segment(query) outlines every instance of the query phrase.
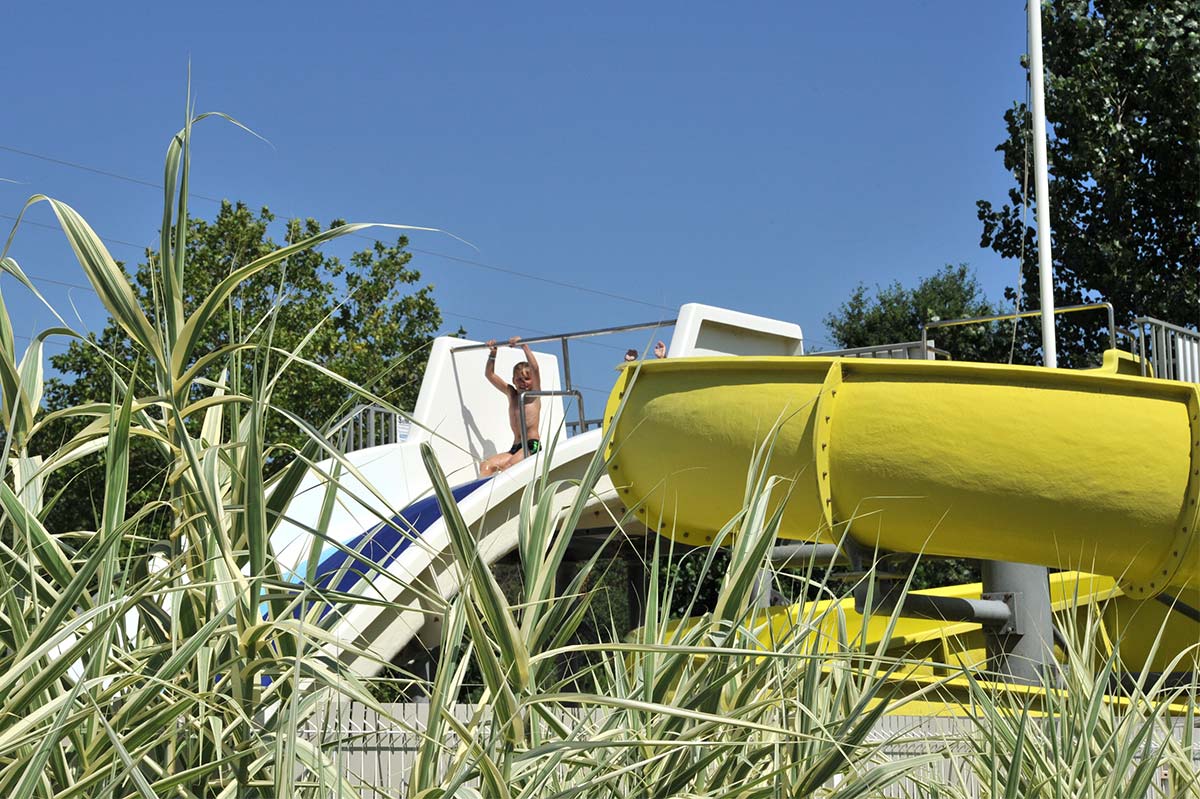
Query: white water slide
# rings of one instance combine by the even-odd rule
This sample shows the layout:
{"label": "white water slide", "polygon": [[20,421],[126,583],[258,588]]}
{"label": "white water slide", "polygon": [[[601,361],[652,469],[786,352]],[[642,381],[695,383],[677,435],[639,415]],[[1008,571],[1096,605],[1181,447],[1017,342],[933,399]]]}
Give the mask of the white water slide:
{"label": "white water slide", "polygon": [[[458,591],[459,581],[443,519],[420,455],[420,444],[429,444],[447,476],[463,518],[479,542],[479,551],[487,566],[518,548],[519,505],[525,489],[545,473],[559,488],[556,494],[540,499],[564,508],[575,500],[574,480],[582,476],[602,440],[600,429],[586,430],[570,380],[570,363],[535,349],[544,392],[540,432],[542,442],[555,444],[494,477],[480,479],[479,463],[512,444],[504,398],[484,377],[486,349],[465,339],[439,338],[434,342],[410,426],[393,416],[366,410],[345,434],[351,471],[330,460],[320,463],[304,479],[271,543],[289,580],[370,598],[371,604],[353,603],[340,611],[332,632],[352,650],[369,651],[371,658],[344,655],[357,673],[370,677],[418,635],[428,646],[436,645],[440,632],[440,604]],[[691,304],[681,307],[667,357],[710,354],[789,355],[804,353],[799,326],[703,305]],[[577,532],[610,530],[624,510],[606,474],[595,488]],[[318,527],[324,505],[330,520],[315,573],[308,573],[313,529]],[[665,322],[555,337],[548,343],[561,344],[563,356],[570,357],[565,339],[672,324]],[[519,350],[500,347],[496,372],[505,377],[523,356]],[[330,495],[328,474],[339,468],[336,491]]]}

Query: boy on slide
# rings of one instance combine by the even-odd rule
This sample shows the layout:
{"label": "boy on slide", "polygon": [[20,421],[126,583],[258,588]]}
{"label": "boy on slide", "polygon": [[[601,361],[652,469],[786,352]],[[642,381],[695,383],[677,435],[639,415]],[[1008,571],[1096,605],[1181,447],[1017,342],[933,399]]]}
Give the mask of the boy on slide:
{"label": "boy on slide", "polygon": [[[514,439],[513,447],[507,452],[499,453],[485,460],[480,466],[480,476],[485,477],[493,475],[540,451],[540,397],[526,397],[523,408],[518,406],[521,392],[541,390],[540,374],[535,356],[527,345],[520,344],[526,359],[513,367],[512,385],[506,382],[494,372],[497,349],[496,340],[490,340],[486,343],[490,349],[485,368],[485,376],[490,383],[507,396],[509,420]],[[520,416],[523,412],[525,418],[527,438],[522,442],[520,430]],[[517,335],[508,340],[509,347],[516,347],[521,340]]]}

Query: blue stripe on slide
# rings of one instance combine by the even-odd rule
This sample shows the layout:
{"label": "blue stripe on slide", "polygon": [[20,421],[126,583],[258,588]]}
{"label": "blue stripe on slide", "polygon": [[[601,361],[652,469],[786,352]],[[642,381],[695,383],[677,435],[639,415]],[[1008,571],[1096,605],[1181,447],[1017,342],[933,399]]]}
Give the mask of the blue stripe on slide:
{"label": "blue stripe on slide", "polygon": [[[314,582],[318,588],[349,592],[360,579],[376,575],[380,569],[388,566],[421,534],[443,516],[436,497],[430,496],[417,501],[405,508],[388,522],[382,523],[347,542],[344,549],[338,548],[322,560],[318,566]],[[451,489],[454,500],[460,501],[489,480],[490,476]]]}

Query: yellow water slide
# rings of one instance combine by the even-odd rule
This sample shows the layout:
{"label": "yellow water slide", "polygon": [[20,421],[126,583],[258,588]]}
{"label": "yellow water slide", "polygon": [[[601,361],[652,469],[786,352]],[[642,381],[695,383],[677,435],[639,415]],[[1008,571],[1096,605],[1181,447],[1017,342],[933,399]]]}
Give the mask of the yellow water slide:
{"label": "yellow water slide", "polygon": [[614,428],[608,455],[614,487],[647,525],[686,544],[707,544],[742,506],[754,451],[770,440],[770,472],[794,479],[787,496],[781,536],[797,540],[834,541],[847,532],[862,544],[888,550],[1041,564],[1113,576],[1127,596],[1142,599],[1200,586],[1200,537],[1197,533],[1200,484],[1200,386],[1121,373],[1130,365],[1112,350],[1100,370],[1075,371],[969,363],[805,357],[726,357],[665,359],[624,368],[609,398],[604,423]]}

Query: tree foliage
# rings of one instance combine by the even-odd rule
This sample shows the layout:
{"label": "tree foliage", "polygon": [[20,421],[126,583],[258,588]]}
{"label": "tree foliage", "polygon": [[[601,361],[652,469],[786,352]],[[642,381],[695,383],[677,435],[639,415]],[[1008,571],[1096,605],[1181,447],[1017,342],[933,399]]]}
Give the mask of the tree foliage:
{"label": "tree foliage", "polygon": [[[860,283],[844,303],[823,320],[830,336],[840,348],[853,348],[918,341],[921,336],[921,326],[931,320],[993,315],[997,312],[995,306],[987,299],[975,274],[966,264],[947,265],[912,288],[905,287],[898,281],[872,290]],[[999,324],[982,324],[969,326],[932,330],[930,336],[940,349],[950,352],[953,358],[960,360],[1003,362],[1008,360],[1010,339],[1006,334],[1012,327]]]}
{"label": "tree foliage", "polygon": [[[1200,321],[1200,5],[1193,0],[1095,0],[1051,0],[1042,6],[1047,121],[1051,131],[1048,151],[1056,304],[1061,306],[1101,298],[1114,304],[1119,325],[1128,324],[1135,315],[1148,315],[1191,326]],[[1033,222],[1031,125],[1028,106],[1018,102],[1004,114],[1008,138],[997,147],[1015,181],[999,209],[986,199],[978,202],[978,215],[983,225],[981,244],[1008,258],[1023,258],[1023,307],[1037,309],[1037,234]],[[1059,319],[1060,361],[1077,366],[1085,352],[1094,353],[1106,345],[1101,334],[1103,315],[1065,315]],[[1030,338],[1025,347],[1036,350],[1038,343]]]}
{"label": "tree foliage", "polygon": [[[300,348],[301,356],[407,409],[414,404],[426,358],[426,345],[442,321],[430,285],[418,286],[421,273],[410,268],[405,236],[392,244],[375,241],[350,256],[348,262],[312,249],[295,253],[276,266],[248,279],[209,323],[197,351],[200,358],[233,342],[265,343],[286,351]],[[275,218],[266,207],[255,213],[242,204],[224,202],[213,221],[189,219],[189,275],[183,302],[187,314],[232,271],[278,248],[268,230]],[[61,376],[47,380],[46,406],[51,411],[91,402],[109,402],[114,366],[123,380],[132,382],[136,348],[123,328],[110,319],[93,339],[108,357],[78,342],[49,360]],[[273,391],[274,403],[319,427],[346,412],[348,393],[336,382],[310,369],[286,369]],[[102,468],[96,458],[65,471],[49,493],[58,500],[48,520],[54,529],[89,529],[103,497]],[[137,441],[130,478],[134,506],[163,496],[166,462],[152,449]],[[272,472],[304,438],[295,426],[277,413],[267,417],[267,440],[278,443],[266,468]],[[154,308],[156,252],[149,252],[130,278],[143,308]],[[321,224],[310,219],[288,221],[285,236],[289,244],[322,232]],[[49,426],[38,447],[50,450],[76,430],[66,423]],[[240,360],[244,379],[250,380],[257,354],[251,347]],[[270,325],[263,324],[272,308],[278,309]],[[142,383],[137,390],[150,393],[150,385]],[[143,368],[138,375],[147,380],[149,370]]]}

